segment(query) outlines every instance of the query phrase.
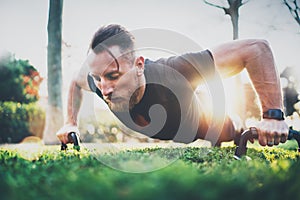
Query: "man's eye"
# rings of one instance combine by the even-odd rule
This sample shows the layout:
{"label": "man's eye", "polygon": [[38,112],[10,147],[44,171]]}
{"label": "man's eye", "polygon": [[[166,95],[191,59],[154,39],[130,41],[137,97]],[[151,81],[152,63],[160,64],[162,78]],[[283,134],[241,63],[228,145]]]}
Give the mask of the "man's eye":
{"label": "man's eye", "polygon": [[119,73],[113,73],[111,74],[110,74],[106,77],[111,80],[115,80],[119,78]]}

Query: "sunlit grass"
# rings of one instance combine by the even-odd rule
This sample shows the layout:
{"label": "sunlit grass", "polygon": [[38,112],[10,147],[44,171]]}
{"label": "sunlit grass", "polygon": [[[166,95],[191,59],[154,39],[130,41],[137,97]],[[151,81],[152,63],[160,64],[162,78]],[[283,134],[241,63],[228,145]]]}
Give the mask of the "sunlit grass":
{"label": "sunlit grass", "polygon": [[[60,145],[42,147],[39,151],[31,150],[34,156],[24,157],[26,148],[7,149],[2,147],[0,151],[0,199],[87,199],[182,199],[186,198],[193,199],[221,199],[225,198],[234,199],[290,199],[299,199],[298,187],[300,183],[299,169],[300,171],[299,155],[297,151],[278,148],[248,148],[248,154],[253,160],[247,161],[244,157],[241,161],[233,159],[234,147],[211,148],[206,147],[200,148],[193,147],[177,148],[146,148],[116,152],[112,154],[108,153],[101,155],[112,161],[117,161],[127,167],[145,167],[152,153],[159,153],[166,160],[175,158],[174,162],[158,170],[146,173],[127,173],[114,169],[103,163],[92,154],[90,150],[84,148],[79,152],[72,149],[65,151],[60,151]],[[162,159],[151,159],[157,165],[161,164]]]}

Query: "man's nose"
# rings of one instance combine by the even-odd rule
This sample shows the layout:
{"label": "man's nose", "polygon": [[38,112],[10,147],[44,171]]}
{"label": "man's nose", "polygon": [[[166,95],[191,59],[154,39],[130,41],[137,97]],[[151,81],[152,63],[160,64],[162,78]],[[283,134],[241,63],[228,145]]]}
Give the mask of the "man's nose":
{"label": "man's nose", "polygon": [[114,88],[113,84],[106,82],[102,82],[101,85],[100,89],[103,95],[104,96],[108,96],[112,94],[114,90]]}

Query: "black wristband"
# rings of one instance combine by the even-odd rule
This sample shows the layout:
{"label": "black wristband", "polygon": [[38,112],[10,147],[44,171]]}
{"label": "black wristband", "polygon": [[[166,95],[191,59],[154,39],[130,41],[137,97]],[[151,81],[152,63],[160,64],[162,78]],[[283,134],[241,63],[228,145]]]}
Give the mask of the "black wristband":
{"label": "black wristband", "polygon": [[279,109],[269,109],[269,110],[263,113],[263,118],[266,119],[273,119],[280,120],[284,120],[284,113]]}

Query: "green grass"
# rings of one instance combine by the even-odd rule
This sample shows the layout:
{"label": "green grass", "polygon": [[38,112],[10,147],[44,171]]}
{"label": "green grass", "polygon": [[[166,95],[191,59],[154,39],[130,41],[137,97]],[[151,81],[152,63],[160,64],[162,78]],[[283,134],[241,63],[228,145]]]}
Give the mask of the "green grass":
{"label": "green grass", "polygon": [[[128,173],[113,169],[99,161],[92,152],[84,149],[80,152],[70,150],[66,152],[57,151],[59,148],[47,149],[26,157],[24,153],[17,150],[0,149],[0,199],[73,199],[159,199],[256,199],[300,199],[299,189],[300,185],[300,157],[296,151],[279,148],[250,148],[247,155],[253,159],[248,161],[244,158],[239,161],[233,158],[234,147],[212,148],[193,148],[183,148],[167,149],[153,148],[100,155],[106,164],[121,165],[127,167],[144,167],[141,163],[158,166],[167,160],[173,161],[168,165],[158,170],[146,173]],[[151,157],[151,155],[161,155],[161,158]]]}

